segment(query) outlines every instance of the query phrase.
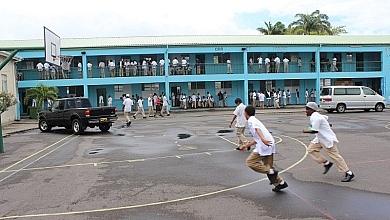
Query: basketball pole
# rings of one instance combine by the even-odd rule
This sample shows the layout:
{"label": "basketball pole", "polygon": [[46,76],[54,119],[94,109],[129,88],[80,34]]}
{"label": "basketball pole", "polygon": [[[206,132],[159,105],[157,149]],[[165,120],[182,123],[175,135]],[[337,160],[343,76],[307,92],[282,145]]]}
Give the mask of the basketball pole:
{"label": "basketball pole", "polygon": [[[5,67],[8,62],[13,59],[13,58],[17,53],[19,50],[17,49],[15,50],[9,54],[9,55],[0,65],[0,70],[4,67]],[[2,131],[1,118],[1,114],[0,116],[0,153],[4,153],[5,152],[4,147]]]}

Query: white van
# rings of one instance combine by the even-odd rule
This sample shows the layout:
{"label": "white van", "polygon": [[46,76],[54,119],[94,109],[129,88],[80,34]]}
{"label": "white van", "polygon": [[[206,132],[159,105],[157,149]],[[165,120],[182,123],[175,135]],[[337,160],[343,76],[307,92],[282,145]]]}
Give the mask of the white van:
{"label": "white van", "polygon": [[344,112],[348,109],[361,109],[367,111],[373,109],[378,112],[382,112],[385,107],[385,98],[374,91],[370,88],[362,86],[328,86],[322,88],[320,99],[320,104],[321,108],[327,110],[328,112],[332,112],[335,110],[338,112]]}

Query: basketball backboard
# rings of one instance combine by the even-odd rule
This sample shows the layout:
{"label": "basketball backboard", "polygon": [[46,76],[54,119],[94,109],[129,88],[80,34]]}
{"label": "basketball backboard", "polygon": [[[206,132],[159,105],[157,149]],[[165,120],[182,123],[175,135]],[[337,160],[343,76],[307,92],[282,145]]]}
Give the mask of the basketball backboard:
{"label": "basketball backboard", "polygon": [[49,29],[45,27],[44,28],[44,36],[45,56],[45,61],[51,64],[58,66],[60,66],[60,53],[61,43],[61,39],[59,36]]}

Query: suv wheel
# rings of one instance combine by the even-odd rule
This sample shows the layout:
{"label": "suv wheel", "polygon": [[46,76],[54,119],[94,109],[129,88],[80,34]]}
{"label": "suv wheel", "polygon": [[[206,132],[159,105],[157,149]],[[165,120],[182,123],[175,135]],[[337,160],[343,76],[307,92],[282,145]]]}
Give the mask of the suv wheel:
{"label": "suv wheel", "polygon": [[346,108],[345,104],[338,104],[336,108],[336,111],[339,113],[344,113],[346,109]]}
{"label": "suv wheel", "polygon": [[375,106],[375,111],[378,112],[382,112],[384,109],[384,105],[381,103],[377,103]]}
{"label": "suv wheel", "polygon": [[40,121],[39,119],[39,129],[43,132],[49,132],[51,129],[51,125],[50,127],[45,119],[41,119]]}
{"label": "suv wheel", "polygon": [[74,119],[72,122],[72,130],[74,134],[79,134],[83,133],[84,129],[79,119]]}
{"label": "suv wheel", "polygon": [[110,128],[111,127],[110,124],[101,124],[100,126],[99,124],[99,129],[103,132],[108,132],[108,131]]}

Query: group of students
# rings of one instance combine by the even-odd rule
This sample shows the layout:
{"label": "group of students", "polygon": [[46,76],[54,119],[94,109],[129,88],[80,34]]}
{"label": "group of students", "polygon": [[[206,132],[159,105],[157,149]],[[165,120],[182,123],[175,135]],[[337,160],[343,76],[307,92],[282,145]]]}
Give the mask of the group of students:
{"label": "group of students", "polygon": [[[145,120],[146,116],[144,109],[144,101],[143,97],[136,95],[136,97],[132,96],[132,98],[131,99],[129,94],[127,94],[122,97],[123,103],[123,111],[126,118],[126,124],[128,128],[131,125],[131,113],[133,110],[137,112],[132,116],[135,120],[137,118],[137,114],[138,116],[140,113]],[[165,113],[167,116],[171,116],[170,115],[168,107],[169,103],[167,98],[164,93],[160,95],[160,96],[155,93],[154,94],[150,94],[147,100],[148,110],[149,117],[156,117],[158,113],[163,118]],[[133,106],[136,106],[136,110],[133,109]]]}
{"label": "group of students", "polygon": [[[43,64],[40,62],[38,62],[36,66],[36,68],[39,74],[39,78],[42,80],[46,80],[63,79],[67,79],[69,78],[70,70],[70,63],[62,63],[61,66],[58,67],[50,64],[46,62]],[[22,78],[24,77],[19,77]]]}
{"label": "group of students", "polygon": [[173,105],[173,107],[178,107],[182,109],[188,109],[207,108],[211,108],[215,107],[215,101],[213,96],[208,92],[207,92],[206,96],[201,96],[199,92],[197,95],[194,92],[192,95],[188,95],[188,96],[184,93],[179,94],[178,96],[174,94],[172,94],[172,100],[174,100]]}
{"label": "group of students", "polygon": [[[270,58],[267,57],[264,59],[260,56],[256,59],[258,67],[258,72],[275,73],[277,73],[281,72],[281,63],[283,63],[283,72],[285,73],[289,72],[289,64],[290,60],[286,57],[284,57],[282,61],[278,56],[273,56]],[[251,57],[248,62],[249,66],[249,71],[251,72],[255,71],[254,64],[255,66],[254,59]],[[303,65],[301,57],[298,57],[297,61],[296,61],[298,69],[298,72],[301,72],[302,70]]]}
{"label": "group of students", "polygon": [[[286,107],[287,105],[291,104],[291,93],[289,89],[285,90],[282,90],[278,89],[277,91],[273,90],[271,91],[267,90],[266,92],[258,91],[258,92],[255,90],[250,92],[249,95],[250,104],[254,107],[258,107],[263,108],[267,107],[268,108],[273,106],[274,108],[278,109],[282,107]],[[300,92],[296,91],[298,95],[297,99],[297,103],[299,98],[299,93]]]}
{"label": "group of students", "polygon": [[[274,138],[262,122],[255,117],[255,107],[251,106],[245,106],[240,98],[235,99],[236,108],[232,120],[229,126],[231,128],[235,120],[236,133],[238,140],[238,145],[237,150],[250,150],[251,146],[255,145],[255,149],[248,157],[246,161],[247,166],[256,172],[266,174],[271,184],[275,186],[272,190],[278,192],[288,187],[288,183],[278,175],[279,172],[275,169],[273,163],[276,150],[276,144]],[[308,102],[306,105],[306,114],[310,119],[310,128],[302,130],[305,133],[315,134],[316,137],[312,140],[307,150],[313,159],[318,163],[324,166],[323,174],[327,173],[333,165],[333,162],[326,160],[320,152],[322,148],[336,165],[339,171],[345,174],[341,182],[350,182],[356,175],[351,171],[343,158],[340,154],[337,146],[339,142],[328,121],[328,117],[320,114],[318,105],[314,102]],[[248,142],[244,134],[246,125],[254,139]]]}

